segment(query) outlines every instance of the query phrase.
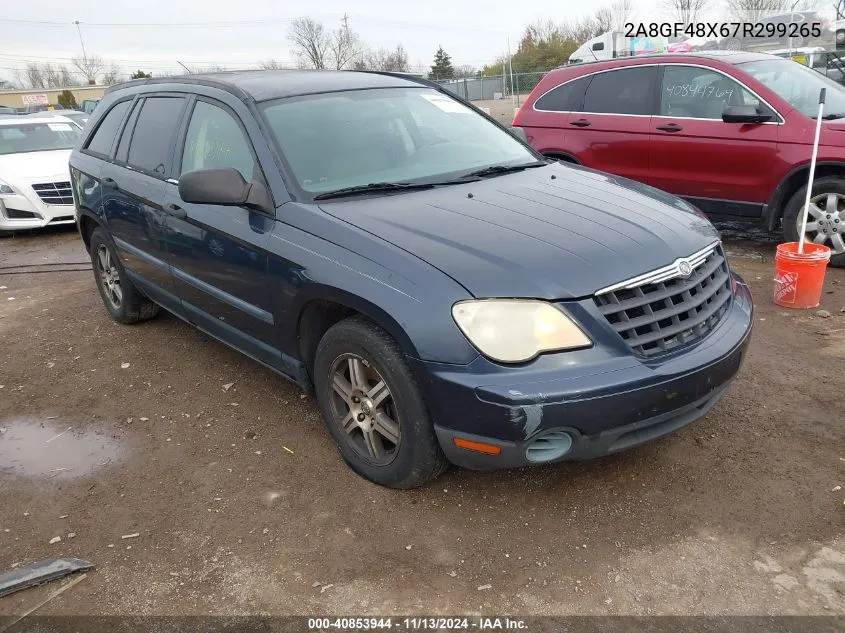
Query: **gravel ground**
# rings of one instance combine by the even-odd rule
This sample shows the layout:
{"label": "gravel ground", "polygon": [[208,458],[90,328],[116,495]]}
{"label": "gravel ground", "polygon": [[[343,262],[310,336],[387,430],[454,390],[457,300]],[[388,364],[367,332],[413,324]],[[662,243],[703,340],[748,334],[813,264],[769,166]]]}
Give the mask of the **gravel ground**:
{"label": "gravel ground", "polygon": [[[845,434],[844,424],[845,270],[829,271],[822,305],[832,316],[783,310],[771,304],[772,243],[728,241],[732,266],[747,278],[758,302],[754,338],[745,367],[726,398],[705,419],[657,443],[598,461],[483,474],[453,468],[424,489],[401,493],[366,483],[343,464],[320,419],[315,403],[285,380],[168,315],[131,328],[109,321],[88,271],[42,273],[46,264],[87,260],[74,231],[56,230],[0,240],[0,571],[48,556],[78,556],[98,565],[86,579],[38,611],[44,614],[443,614],[466,613],[571,614],[845,614]],[[0,599],[0,614],[21,613],[49,594],[54,584]],[[25,274],[10,274],[9,266],[29,265]]]}

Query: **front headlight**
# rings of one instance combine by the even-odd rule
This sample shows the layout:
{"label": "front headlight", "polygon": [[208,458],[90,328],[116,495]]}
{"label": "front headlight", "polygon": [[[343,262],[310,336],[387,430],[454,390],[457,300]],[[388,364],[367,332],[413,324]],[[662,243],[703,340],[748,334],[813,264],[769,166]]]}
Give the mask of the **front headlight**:
{"label": "front headlight", "polygon": [[14,189],[8,184],[2,180],[0,180],[0,195],[5,194],[7,195],[16,193]]}
{"label": "front headlight", "polygon": [[530,360],[543,352],[566,350],[592,346],[591,341],[569,317],[550,303],[534,300],[490,299],[464,301],[455,304],[452,309],[453,318],[463,333],[480,352],[493,360],[505,363],[518,363]]}

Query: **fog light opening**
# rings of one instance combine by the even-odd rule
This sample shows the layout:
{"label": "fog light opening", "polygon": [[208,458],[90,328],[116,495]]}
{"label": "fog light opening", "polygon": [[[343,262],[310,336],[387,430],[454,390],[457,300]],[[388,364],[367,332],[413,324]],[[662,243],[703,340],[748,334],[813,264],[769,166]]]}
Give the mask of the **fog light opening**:
{"label": "fog light opening", "polygon": [[540,463],[552,461],[560,458],[566,455],[572,447],[573,441],[569,433],[562,431],[548,431],[535,438],[528,446],[526,450],[526,458],[533,463]]}

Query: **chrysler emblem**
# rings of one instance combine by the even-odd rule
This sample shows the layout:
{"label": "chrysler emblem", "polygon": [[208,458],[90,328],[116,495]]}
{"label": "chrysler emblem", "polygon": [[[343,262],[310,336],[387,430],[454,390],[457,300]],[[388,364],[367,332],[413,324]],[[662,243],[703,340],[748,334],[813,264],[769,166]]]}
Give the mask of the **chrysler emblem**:
{"label": "chrysler emblem", "polygon": [[679,261],[677,266],[679,275],[683,277],[688,277],[692,274],[693,270],[692,266],[689,262],[685,260]]}

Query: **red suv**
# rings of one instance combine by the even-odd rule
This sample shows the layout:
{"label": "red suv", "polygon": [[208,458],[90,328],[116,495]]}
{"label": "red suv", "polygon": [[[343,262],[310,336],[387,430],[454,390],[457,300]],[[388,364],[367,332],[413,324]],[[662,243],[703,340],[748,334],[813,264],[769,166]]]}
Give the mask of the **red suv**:
{"label": "red suv", "polygon": [[514,126],[522,128],[532,146],[547,156],[628,177],[687,199],[708,214],[762,219],[772,231],[781,224],[787,241],[797,240],[807,181],[820,89],[828,89],[807,233],[810,240],[833,248],[832,265],[845,265],[845,87],[796,62],[766,54],[716,51],[710,53],[662,55],[579,64],[555,69],[541,80],[515,117]]}

